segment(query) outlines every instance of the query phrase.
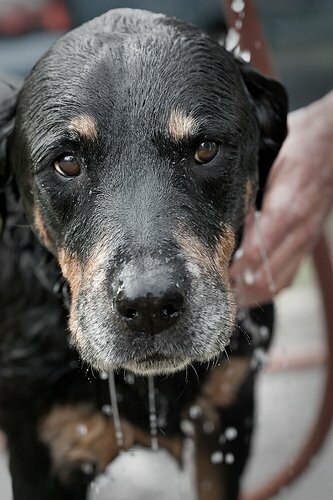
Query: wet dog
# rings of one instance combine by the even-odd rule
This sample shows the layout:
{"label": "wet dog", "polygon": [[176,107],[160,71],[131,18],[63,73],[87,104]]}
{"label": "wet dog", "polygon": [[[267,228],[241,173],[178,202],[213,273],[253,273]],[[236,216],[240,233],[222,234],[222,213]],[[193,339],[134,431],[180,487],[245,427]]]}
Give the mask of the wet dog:
{"label": "wet dog", "polygon": [[[227,269],[241,239],[242,225],[251,205],[260,203],[268,171],[286,134],[286,95],[281,85],[254,72],[248,65],[240,62],[197,28],[161,15],[127,9],[111,11],[62,37],[38,62],[20,90],[3,86],[0,120],[3,237],[1,247],[0,423],[8,438],[15,500],[85,499],[88,484],[118,453],[105,376],[94,378],[96,372],[116,371],[118,396],[125,446],[149,445],[146,375],[155,376],[159,440],[180,462],[185,418],[192,418],[197,451],[198,498],[237,499],[240,478],[249,450],[252,428],[253,390],[256,368],[249,362],[256,348],[268,345],[273,322],[272,305],[237,315],[237,307],[230,288]],[[210,461],[216,450],[233,460]],[[232,440],[225,439],[224,430],[231,426],[236,430]],[[230,366],[222,361],[226,347],[231,357]],[[200,487],[209,481],[210,489]]]}

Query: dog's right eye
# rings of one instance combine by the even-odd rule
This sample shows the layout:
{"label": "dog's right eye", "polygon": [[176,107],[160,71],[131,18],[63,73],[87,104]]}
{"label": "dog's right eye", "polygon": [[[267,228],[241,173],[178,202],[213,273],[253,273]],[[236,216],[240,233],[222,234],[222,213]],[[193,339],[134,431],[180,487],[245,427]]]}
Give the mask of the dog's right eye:
{"label": "dog's right eye", "polygon": [[210,141],[205,141],[200,144],[197,149],[194,156],[195,161],[199,164],[206,164],[213,160],[217,154],[219,150],[219,146],[216,142]]}
{"label": "dog's right eye", "polygon": [[77,177],[81,172],[81,168],[79,163],[75,156],[70,155],[66,155],[59,158],[59,159],[54,162],[54,169],[61,175],[68,178]]}

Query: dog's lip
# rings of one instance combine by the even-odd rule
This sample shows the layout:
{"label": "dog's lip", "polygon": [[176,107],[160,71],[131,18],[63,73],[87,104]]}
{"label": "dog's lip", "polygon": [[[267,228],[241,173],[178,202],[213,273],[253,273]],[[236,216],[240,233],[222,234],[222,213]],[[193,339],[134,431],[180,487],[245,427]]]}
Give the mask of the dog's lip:
{"label": "dog's lip", "polygon": [[172,360],[173,358],[169,356],[167,356],[161,353],[156,352],[156,353],[147,354],[144,356],[137,359],[136,360],[137,363],[158,362],[163,362]]}
{"label": "dog's lip", "polygon": [[190,362],[190,358],[178,357],[179,356],[166,355],[159,353],[154,353],[143,356],[137,357],[131,361],[127,363],[122,367],[137,374],[146,376],[155,375],[163,375],[170,374],[185,368]]}

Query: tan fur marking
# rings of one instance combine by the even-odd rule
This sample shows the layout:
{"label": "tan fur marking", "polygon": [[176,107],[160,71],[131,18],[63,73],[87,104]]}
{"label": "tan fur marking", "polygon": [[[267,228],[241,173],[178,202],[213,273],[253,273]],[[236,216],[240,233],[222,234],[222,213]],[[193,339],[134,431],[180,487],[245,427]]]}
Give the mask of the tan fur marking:
{"label": "tan fur marking", "polygon": [[87,115],[81,115],[71,119],[69,126],[70,130],[76,133],[83,138],[87,140],[95,140],[97,137],[97,126],[95,118],[91,116]]}
{"label": "tan fur marking", "polygon": [[34,212],[34,226],[41,242],[48,250],[51,250],[52,246],[53,246],[51,238],[46,228],[40,211],[37,207]]}
{"label": "tan fur marking", "polygon": [[228,281],[228,267],[235,245],[235,236],[231,228],[225,228],[219,238],[215,251],[211,251],[192,234],[189,234],[186,230],[182,231],[177,237],[179,243],[185,254],[190,259],[197,263],[199,267],[206,270],[211,274],[215,275],[218,274],[227,285]]}
{"label": "tan fur marking", "polygon": [[102,249],[98,246],[97,246],[88,260],[84,263],[79,262],[77,258],[64,249],[61,249],[58,253],[58,262],[64,276],[69,283],[71,294],[71,303],[69,323],[69,328],[75,340],[79,343],[80,337],[80,330],[77,319],[76,304],[77,298],[81,288],[84,284],[89,283],[99,270],[105,259]]}
{"label": "tan fur marking", "polygon": [[[119,451],[116,441],[113,421],[84,404],[76,406],[67,405],[54,407],[46,417],[41,421],[39,428],[39,434],[42,441],[49,447],[54,469],[62,481],[66,483],[69,466],[74,465],[80,466],[84,463],[95,464],[98,473],[104,471],[107,465],[118,455]],[[134,431],[126,421],[122,421],[122,426],[125,442],[124,447],[128,448],[134,444]]]}
{"label": "tan fur marking", "polygon": [[235,247],[236,238],[232,229],[226,226],[220,235],[215,250],[212,252],[193,235],[184,230],[177,235],[177,239],[183,251],[188,258],[196,263],[200,268],[205,270],[209,273],[220,278],[225,285],[227,297],[229,321],[231,325],[234,323],[236,312],[236,306],[231,289],[228,272],[230,260]]}
{"label": "tan fur marking", "polygon": [[201,269],[205,270],[211,274],[216,274],[217,270],[215,268],[214,263],[214,259],[212,254],[205,245],[200,242],[194,235],[190,234],[185,230],[176,237],[184,253],[189,259],[194,261]]}
{"label": "tan fur marking", "polygon": [[209,379],[203,388],[202,395],[209,403],[216,407],[227,407],[234,403],[237,397],[238,392],[250,369],[250,362],[249,358],[235,357],[230,359],[230,364],[226,364],[216,367],[213,371]]}
{"label": "tan fur marking", "polygon": [[[39,427],[39,435],[43,443],[49,447],[54,469],[61,480],[66,483],[70,467],[74,465],[78,467],[85,463],[94,464],[98,473],[103,472],[109,463],[120,453],[115,436],[115,430],[112,418],[106,417],[88,405],[82,404],[75,406],[70,405],[56,406],[41,420]],[[151,438],[149,434],[122,419],[121,424],[124,440],[124,450],[137,444],[147,447],[151,447]],[[181,438],[169,438],[162,436],[159,439],[159,445],[167,450],[180,462],[182,452],[183,442]]]}
{"label": "tan fur marking", "polygon": [[197,124],[195,120],[192,116],[186,114],[184,111],[175,109],[177,110],[172,110],[170,116],[168,124],[168,129],[171,136],[173,138],[176,140],[181,140],[189,136],[194,133],[197,129]]}
{"label": "tan fur marking", "polygon": [[214,257],[215,263],[219,270],[221,275],[223,274],[228,281],[227,273],[232,254],[234,250],[235,246],[235,234],[231,228],[226,227],[220,235],[216,246],[215,253]]}
{"label": "tan fur marking", "polygon": [[58,261],[63,274],[66,279],[69,283],[71,291],[72,296],[72,300],[75,300],[79,292],[82,280],[83,272],[81,264],[76,257],[72,255],[68,252],[63,249],[58,252]]}
{"label": "tan fur marking", "polygon": [[236,314],[236,305],[234,300],[233,293],[231,289],[228,271],[231,258],[235,247],[236,241],[235,234],[232,229],[227,227],[220,236],[216,247],[214,256],[215,264],[219,271],[219,273],[222,278],[226,288],[228,300],[228,311],[230,325],[234,323]]}
{"label": "tan fur marking", "polygon": [[69,321],[68,326],[73,338],[77,342],[79,342],[81,334],[77,319],[76,304],[77,299],[83,279],[83,267],[76,257],[71,255],[71,254],[63,249],[58,252],[58,261],[62,272],[67,281],[68,281],[71,293],[71,301]]}

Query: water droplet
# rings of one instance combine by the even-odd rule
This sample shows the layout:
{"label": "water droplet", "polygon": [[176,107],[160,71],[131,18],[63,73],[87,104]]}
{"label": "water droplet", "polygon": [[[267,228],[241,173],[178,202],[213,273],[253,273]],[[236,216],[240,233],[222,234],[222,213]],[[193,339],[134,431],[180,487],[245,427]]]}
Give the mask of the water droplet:
{"label": "water droplet", "polygon": [[156,399],[155,401],[155,385],[153,376],[148,376],[148,391],[149,413],[150,434],[151,438],[151,448],[155,451],[159,450],[159,445],[157,435],[158,431],[157,426]]}
{"label": "water droplet", "polygon": [[190,437],[194,436],[195,433],[195,429],[194,425],[191,421],[187,419],[183,419],[180,423],[180,428],[182,432],[186,435]]}
{"label": "water droplet", "polygon": [[230,465],[234,463],[235,461],[234,455],[231,453],[227,453],[225,456],[225,463],[229,464]]}
{"label": "water droplet", "polygon": [[234,12],[239,13],[243,11],[244,11],[245,5],[245,4],[244,0],[233,0],[231,4],[231,8]]}
{"label": "water droplet", "polygon": [[200,406],[196,405],[194,405],[189,408],[189,414],[190,418],[194,420],[199,418],[202,414],[202,410]]}
{"label": "water droplet", "polygon": [[242,61],[249,62],[251,61],[251,54],[249,50],[244,50],[240,52],[240,57],[244,60]]}
{"label": "water droplet", "polygon": [[237,438],[238,434],[238,432],[236,428],[230,427],[225,429],[225,436],[227,440],[233,440]]}
{"label": "water droplet", "polygon": [[128,385],[133,385],[135,382],[135,377],[131,372],[130,374],[129,372],[125,374],[125,379],[126,383],[130,384]]}
{"label": "water droplet", "polygon": [[[235,27],[238,31],[239,30],[242,28],[243,22],[241,19],[237,19],[235,23]],[[237,253],[238,252],[236,252],[235,257]],[[242,250],[241,248],[240,250]]]}
{"label": "water droplet", "polygon": [[263,350],[265,349],[257,348],[256,348],[254,352],[258,360],[261,365],[265,365],[267,362],[267,353]]}
{"label": "water droplet", "polygon": [[82,436],[84,436],[88,434],[88,427],[84,424],[79,424],[76,428],[77,433]]}
{"label": "water droplet", "polygon": [[226,441],[224,433],[223,435],[222,433],[219,437],[218,442],[220,445],[224,445]]}
{"label": "water droplet", "polygon": [[100,374],[100,379],[105,380],[109,379],[108,378],[108,373],[103,371],[101,371]]}
{"label": "water droplet", "polygon": [[112,409],[111,405],[106,404],[102,406],[102,411],[105,415],[110,416],[111,416],[113,412],[112,413]]}
{"label": "water droplet", "polygon": [[205,421],[203,424],[203,432],[206,434],[210,434],[214,432],[215,428],[215,426],[213,422],[211,421]]}
{"label": "water droplet", "polygon": [[223,453],[220,451],[215,451],[211,456],[211,460],[212,464],[218,464],[223,462]]}
{"label": "water droplet", "polygon": [[238,46],[240,39],[240,35],[236,29],[232,28],[230,28],[226,36],[225,42],[225,46],[226,50],[231,51],[232,51]]}
{"label": "water droplet", "polygon": [[81,469],[83,473],[89,475],[93,473],[94,471],[94,467],[92,463],[86,462],[81,465]]}
{"label": "water droplet", "polygon": [[109,374],[109,388],[112,407],[113,419],[114,424],[117,443],[118,447],[122,449],[124,442],[123,434],[121,428],[121,424],[118,406],[117,396],[115,382],[114,373],[112,370]]}
{"label": "water droplet", "polygon": [[267,340],[269,336],[269,329],[265,326],[260,326],[259,328],[259,332],[261,337],[263,340]]}

